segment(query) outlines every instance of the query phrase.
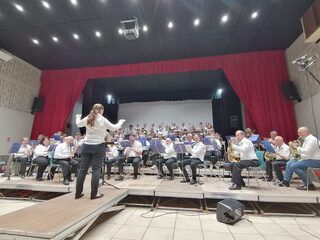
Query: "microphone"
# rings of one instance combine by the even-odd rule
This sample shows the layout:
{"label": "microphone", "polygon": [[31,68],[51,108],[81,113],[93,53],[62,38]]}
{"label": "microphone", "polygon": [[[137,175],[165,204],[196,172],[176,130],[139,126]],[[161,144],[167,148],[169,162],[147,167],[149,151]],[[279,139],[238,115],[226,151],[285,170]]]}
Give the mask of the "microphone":
{"label": "microphone", "polygon": [[305,55],[304,55],[298,58],[293,61],[292,60],[292,64],[295,64],[300,62],[306,58],[310,56],[307,54]]}

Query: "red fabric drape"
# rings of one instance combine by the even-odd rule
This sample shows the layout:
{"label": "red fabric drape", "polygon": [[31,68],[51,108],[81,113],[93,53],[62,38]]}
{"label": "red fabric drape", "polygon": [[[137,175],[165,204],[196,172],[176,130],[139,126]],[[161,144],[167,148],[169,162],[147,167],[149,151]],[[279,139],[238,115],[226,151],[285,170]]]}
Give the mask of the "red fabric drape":
{"label": "red fabric drape", "polygon": [[52,70],[43,71],[42,75],[41,84],[40,96],[44,97],[44,108],[42,112],[36,113],[32,133],[33,139],[40,133],[50,135],[58,130],[62,130],[69,114],[74,104],[79,96],[85,84],[88,79],[145,75],[208,70],[223,69],[230,83],[244,104],[246,111],[246,126],[256,128],[256,132],[263,136],[268,136],[270,130],[275,129],[286,139],[294,139],[296,135],[296,121],[292,103],[286,101],[281,92],[281,86],[283,82],[287,80],[287,69],[284,56],[284,51],[268,51],[266,52],[260,52],[208,57],[147,63],[113,66],[92,67],[76,69]]}

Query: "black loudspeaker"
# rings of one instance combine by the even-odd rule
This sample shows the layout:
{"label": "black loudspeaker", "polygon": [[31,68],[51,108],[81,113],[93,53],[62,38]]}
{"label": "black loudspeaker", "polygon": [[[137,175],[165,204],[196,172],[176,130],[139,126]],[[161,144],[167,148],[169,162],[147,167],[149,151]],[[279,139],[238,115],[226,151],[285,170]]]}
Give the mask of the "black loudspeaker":
{"label": "black loudspeaker", "polygon": [[295,83],[291,81],[287,81],[282,85],[282,89],[285,96],[288,100],[292,101],[296,101],[301,102],[301,99],[296,88],[294,84]]}
{"label": "black loudspeaker", "polygon": [[239,202],[235,200],[230,198],[231,199],[226,199],[221,201],[217,203],[217,209],[216,216],[218,221],[224,223],[229,224],[233,224],[240,220],[243,215],[244,207],[244,205]]}
{"label": "black loudspeaker", "polygon": [[230,127],[233,128],[238,129],[239,127],[239,119],[237,115],[231,115],[230,118]]}
{"label": "black loudspeaker", "polygon": [[34,114],[34,113],[42,110],[43,106],[43,99],[40,97],[35,97],[32,105],[31,113]]}

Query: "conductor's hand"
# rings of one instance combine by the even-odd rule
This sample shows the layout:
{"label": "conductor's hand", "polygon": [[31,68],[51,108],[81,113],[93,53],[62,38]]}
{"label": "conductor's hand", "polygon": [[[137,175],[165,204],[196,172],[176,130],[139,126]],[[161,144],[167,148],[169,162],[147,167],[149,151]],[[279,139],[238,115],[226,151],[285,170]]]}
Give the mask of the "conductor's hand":
{"label": "conductor's hand", "polygon": [[122,126],[126,120],[122,119],[120,119],[119,122]]}

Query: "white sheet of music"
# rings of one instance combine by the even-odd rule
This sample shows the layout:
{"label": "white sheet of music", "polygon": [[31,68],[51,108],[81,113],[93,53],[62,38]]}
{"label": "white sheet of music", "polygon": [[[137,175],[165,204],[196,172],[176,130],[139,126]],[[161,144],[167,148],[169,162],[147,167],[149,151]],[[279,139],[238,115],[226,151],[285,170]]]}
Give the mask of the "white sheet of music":
{"label": "white sheet of music", "polygon": [[185,144],[186,150],[189,154],[190,153],[192,152],[192,145],[190,144]]}

